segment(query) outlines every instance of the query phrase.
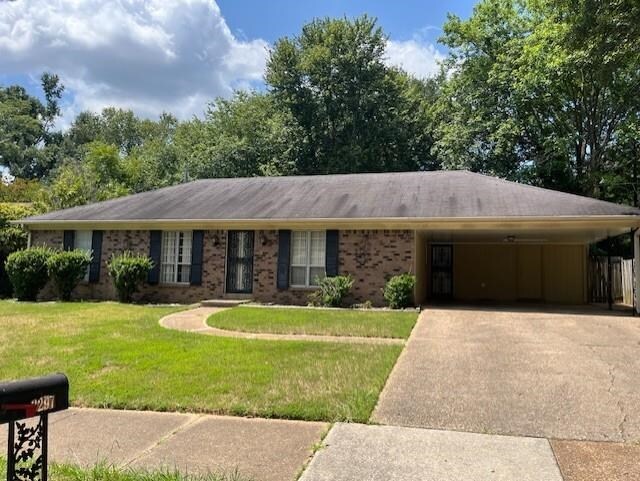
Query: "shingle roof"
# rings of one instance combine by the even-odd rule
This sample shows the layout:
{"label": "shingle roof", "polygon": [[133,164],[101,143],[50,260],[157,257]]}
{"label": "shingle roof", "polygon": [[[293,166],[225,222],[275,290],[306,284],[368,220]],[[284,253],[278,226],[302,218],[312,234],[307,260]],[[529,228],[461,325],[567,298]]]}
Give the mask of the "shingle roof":
{"label": "shingle roof", "polygon": [[422,219],[483,217],[488,218],[523,217],[640,215],[640,210],[626,206],[521,184],[465,171],[437,171],[431,172],[381,173],[364,174],[218,179],[206,179],[64,210],[56,211],[26,219],[26,223],[63,221],[207,220],[338,219],[417,218]]}

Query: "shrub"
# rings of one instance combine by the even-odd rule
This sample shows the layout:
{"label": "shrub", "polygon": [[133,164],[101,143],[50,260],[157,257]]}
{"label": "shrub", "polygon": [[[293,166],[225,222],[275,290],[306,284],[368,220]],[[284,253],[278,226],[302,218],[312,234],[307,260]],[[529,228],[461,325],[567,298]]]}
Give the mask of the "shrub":
{"label": "shrub", "polygon": [[[13,289],[5,269],[5,262],[10,253],[27,247],[28,234],[24,229],[17,225],[10,224],[10,221],[37,214],[43,211],[42,210],[30,204],[0,202],[0,297],[8,297],[12,295]],[[0,198],[3,197],[2,191],[7,187],[0,181]],[[21,179],[16,179],[12,185],[16,184]]]}
{"label": "shrub", "polygon": [[349,275],[343,276],[326,277],[320,280],[319,281],[319,289],[309,296],[309,299],[312,305],[331,307],[341,307],[344,298],[349,292],[353,284],[353,279]]}
{"label": "shrub", "polygon": [[77,249],[69,251],[59,251],[52,254],[47,261],[47,265],[49,277],[53,280],[60,299],[64,301],[70,300],[72,291],[84,277],[91,261],[91,257],[86,251]]}
{"label": "shrub", "polygon": [[47,262],[53,251],[46,247],[33,247],[14,252],[9,255],[5,264],[7,274],[13,287],[13,291],[16,298],[21,301],[35,301],[38,294],[46,284],[49,278],[47,266]]}
{"label": "shrub", "polygon": [[140,254],[134,254],[127,251],[120,254],[114,254],[111,258],[108,264],[109,275],[112,277],[118,296],[119,301],[126,303],[131,302],[133,294],[138,291],[139,286],[144,282],[153,266],[153,262],[148,256]]}
{"label": "shrub", "polygon": [[413,305],[413,292],[415,285],[415,276],[408,274],[402,274],[393,277],[387,282],[383,290],[384,297],[390,308],[395,309],[409,307]]}

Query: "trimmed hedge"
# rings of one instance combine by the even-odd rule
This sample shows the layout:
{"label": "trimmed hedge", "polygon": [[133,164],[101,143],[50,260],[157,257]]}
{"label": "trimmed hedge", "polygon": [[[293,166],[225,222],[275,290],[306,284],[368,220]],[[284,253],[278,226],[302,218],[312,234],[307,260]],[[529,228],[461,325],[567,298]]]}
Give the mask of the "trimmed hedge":
{"label": "trimmed hedge", "polygon": [[77,249],[69,251],[57,251],[51,254],[47,261],[47,265],[49,276],[53,281],[60,299],[64,301],[69,301],[73,290],[84,277],[91,262],[91,256],[85,251]]}
{"label": "trimmed hedge", "polygon": [[319,281],[319,289],[309,296],[309,300],[312,305],[330,307],[339,307],[342,305],[344,298],[349,292],[354,282],[350,275],[345,276],[339,276],[325,277]]}
{"label": "trimmed hedge", "polygon": [[20,301],[35,301],[39,292],[43,289],[49,279],[47,263],[53,252],[52,250],[46,247],[32,247],[14,252],[9,255],[5,263],[6,271],[12,285],[14,296]]}
{"label": "trimmed hedge", "polygon": [[118,254],[114,254],[111,258],[108,264],[109,275],[112,277],[118,296],[120,302],[127,303],[131,302],[133,294],[138,291],[139,286],[143,284],[147,278],[149,272],[153,266],[153,262],[148,256],[140,254],[134,254],[128,251]]}
{"label": "trimmed hedge", "polygon": [[415,275],[407,274],[402,274],[390,278],[383,290],[384,297],[390,308],[397,309],[409,307],[413,306],[413,293],[416,281]]}

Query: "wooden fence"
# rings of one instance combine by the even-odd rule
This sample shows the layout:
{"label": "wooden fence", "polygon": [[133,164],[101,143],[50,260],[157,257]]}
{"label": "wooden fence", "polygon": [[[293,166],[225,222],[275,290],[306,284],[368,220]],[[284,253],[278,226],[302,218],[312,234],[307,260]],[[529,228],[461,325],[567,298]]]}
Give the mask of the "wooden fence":
{"label": "wooden fence", "polygon": [[633,285],[634,259],[626,259],[621,261],[621,273],[622,277],[621,281],[622,287],[622,303],[628,305],[634,305],[633,296],[634,292]]}
{"label": "wooden fence", "polygon": [[[633,294],[634,290],[633,285],[633,259],[623,259],[620,257],[611,257],[612,296],[613,302],[622,304],[633,305]],[[609,267],[607,256],[590,257],[589,268],[589,277],[590,301],[597,303],[608,303],[608,297]]]}

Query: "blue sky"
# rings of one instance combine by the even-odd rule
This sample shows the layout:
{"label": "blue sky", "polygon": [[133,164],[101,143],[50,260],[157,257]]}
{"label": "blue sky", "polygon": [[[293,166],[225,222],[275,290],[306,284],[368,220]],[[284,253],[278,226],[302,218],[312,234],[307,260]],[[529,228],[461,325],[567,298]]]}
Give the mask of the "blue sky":
{"label": "blue sky", "polygon": [[407,40],[418,34],[426,35],[426,40],[436,42],[449,11],[464,18],[470,15],[475,2],[470,0],[437,1],[429,0],[319,0],[315,1],[275,0],[268,1],[252,0],[219,0],[218,4],[229,26],[234,33],[243,34],[250,38],[260,37],[272,42],[284,35],[288,36],[297,34],[303,24],[317,17],[354,17],[365,13],[377,18],[380,24],[391,38],[398,40]]}
{"label": "blue sky", "polygon": [[366,13],[376,18],[389,37],[386,62],[401,67],[419,77],[432,76],[447,50],[436,42],[449,11],[464,18],[471,14],[474,2],[470,0],[438,1],[327,0],[307,1],[281,0],[179,0],[156,0],[121,2],[115,0],[51,1],[47,0],[19,0],[12,2],[0,2],[0,84],[23,84],[31,93],[40,95],[38,77],[44,70],[58,73],[66,87],[61,126],[66,126],[82,109],[98,111],[107,106],[130,108],[140,115],[152,118],[167,110],[182,119],[202,114],[208,102],[218,96],[228,96],[236,89],[260,88],[268,49],[279,37],[296,35],[305,23],[317,17],[353,17]]}

